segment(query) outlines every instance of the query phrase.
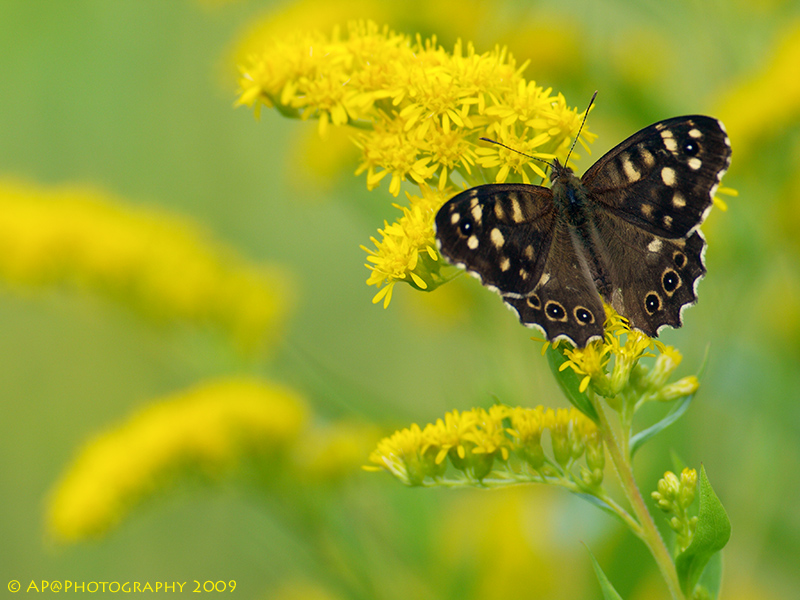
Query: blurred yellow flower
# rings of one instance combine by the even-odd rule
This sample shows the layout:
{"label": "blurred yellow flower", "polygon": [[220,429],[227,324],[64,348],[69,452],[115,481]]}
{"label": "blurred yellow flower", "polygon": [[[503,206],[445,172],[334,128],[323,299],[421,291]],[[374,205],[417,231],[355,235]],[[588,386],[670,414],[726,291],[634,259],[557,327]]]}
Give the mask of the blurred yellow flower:
{"label": "blurred yellow flower", "polygon": [[315,427],[305,432],[293,453],[293,464],[297,469],[298,478],[318,485],[324,483],[335,483],[345,479],[357,470],[380,437],[376,426],[344,421],[340,421],[321,427]]}
{"label": "blurred yellow flower", "polygon": [[73,285],[127,303],[148,316],[160,320],[186,320],[218,326],[229,332],[244,349],[252,350],[277,336],[287,311],[286,282],[275,270],[250,264],[213,239],[189,220],[157,209],[129,206],[102,192],[76,186],[49,188],[6,181],[0,183],[0,278],[12,284],[31,286]]}
{"label": "blurred yellow flower", "polygon": [[[719,116],[725,122],[733,144],[744,152],[752,151],[755,142],[787,130],[788,126],[797,122],[800,117],[800,77],[798,77],[798,64],[800,64],[800,21],[796,18],[786,25],[779,42],[761,68],[732,89],[723,100],[719,108]],[[779,93],[764,93],[765,90],[779,90]]]}
{"label": "blurred yellow flower", "polygon": [[290,390],[262,381],[243,379],[222,379],[159,400],[136,413],[121,425],[98,436],[84,447],[50,495],[47,512],[48,528],[54,538],[67,543],[101,535],[120,521],[138,502],[166,489],[180,477],[194,474],[213,479],[223,476],[249,456],[268,466],[274,464],[299,435],[307,420],[307,409],[302,399]]}

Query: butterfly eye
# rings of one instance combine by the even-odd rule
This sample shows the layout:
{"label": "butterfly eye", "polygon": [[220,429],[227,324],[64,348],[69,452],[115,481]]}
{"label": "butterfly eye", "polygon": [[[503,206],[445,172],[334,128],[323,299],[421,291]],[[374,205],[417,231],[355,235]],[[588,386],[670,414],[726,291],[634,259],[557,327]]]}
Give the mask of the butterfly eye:
{"label": "butterfly eye", "polygon": [[685,140],[683,147],[683,151],[685,155],[691,156],[695,156],[700,151],[699,145],[696,141],[692,140]]}

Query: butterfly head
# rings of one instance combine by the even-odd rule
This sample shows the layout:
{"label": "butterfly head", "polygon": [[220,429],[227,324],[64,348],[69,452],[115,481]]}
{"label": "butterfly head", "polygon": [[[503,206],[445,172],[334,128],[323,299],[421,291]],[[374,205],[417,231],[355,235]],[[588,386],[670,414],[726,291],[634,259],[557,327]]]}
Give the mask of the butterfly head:
{"label": "butterfly head", "polygon": [[550,178],[551,184],[556,184],[560,180],[574,176],[574,172],[570,167],[561,164],[558,158],[554,158],[553,163],[547,163],[551,165]]}

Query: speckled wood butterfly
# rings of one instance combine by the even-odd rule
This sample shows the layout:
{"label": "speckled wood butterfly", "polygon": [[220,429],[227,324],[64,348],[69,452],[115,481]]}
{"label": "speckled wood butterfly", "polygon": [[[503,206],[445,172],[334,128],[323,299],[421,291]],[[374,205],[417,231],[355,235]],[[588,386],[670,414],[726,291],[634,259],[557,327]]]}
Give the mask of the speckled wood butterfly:
{"label": "speckled wood butterfly", "polygon": [[683,309],[697,301],[696,286],[706,271],[704,263],[705,240],[699,228],[711,208],[712,198],[730,162],[731,146],[722,123],[712,117],[693,115],[666,119],[642,129],[604,155],[580,179],[556,159],[551,167],[551,188],[522,184],[494,184],[478,186],[457,194],[440,209],[435,220],[439,250],[446,259],[480,279],[486,287],[499,293],[524,325],[541,328],[549,340],[565,339],[580,347],[603,335],[604,310],[601,298],[630,320],[631,326],[654,338],[664,326],[681,327]]}

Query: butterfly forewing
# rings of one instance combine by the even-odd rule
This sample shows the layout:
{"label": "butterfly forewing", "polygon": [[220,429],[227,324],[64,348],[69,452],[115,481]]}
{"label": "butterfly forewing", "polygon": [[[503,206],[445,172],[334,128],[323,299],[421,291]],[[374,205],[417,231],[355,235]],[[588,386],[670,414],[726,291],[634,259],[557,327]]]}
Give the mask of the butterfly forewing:
{"label": "butterfly forewing", "polygon": [[693,115],[665,120],[642,129],[601,157],[582,177],[582,181],[592,199],[612,212],[633,224],[659,236],[670,238],[685,238],[702,223],[711,206],[713,195],[730,162],[731,150],[728,137],[720,121],[707,116]]}
{"label": "butterfly forewing", "polygon": [[543,187],[518,184],[482,185],[465,191],[448,201],[437,214],[435,223],[440,251],[445,258],[480,278],[482,283],[503,295],[522,296],[530,291],[540,278],[553,235],[554,216],[551,190]]}

